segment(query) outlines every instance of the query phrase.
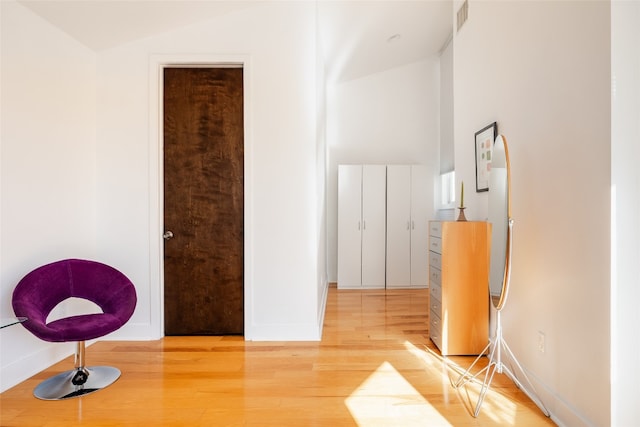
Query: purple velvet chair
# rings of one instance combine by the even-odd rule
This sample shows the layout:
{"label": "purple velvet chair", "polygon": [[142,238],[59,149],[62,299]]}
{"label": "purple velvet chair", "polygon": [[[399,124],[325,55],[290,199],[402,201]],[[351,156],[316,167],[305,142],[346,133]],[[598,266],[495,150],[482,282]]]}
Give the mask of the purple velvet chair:
{"label": "purple velvet chair", "polygon": [[[47,400],[57,400],[84,395],[104,388],[116,381],[120,376],[120,372],[117,368],[105,366],[85,367],[85,341],[98,338],[117,330],[125,324],[133,314],[137,300],[135,287],[125,275],[110,266],[94,261],[75,259],[66,259],[39,267],[27,274],[17,285],[13,293],[12,304],[16,316],[28,318],[22,325],[37,337],[45,341],[54,342],[77,341],[77,349],[75,359],[75,368],[52,377],[39,384],[33,392],[36,397]],[[47,322],[48,315],[60,302],[72,297],[93,301],[103,312],[71,316]]]}

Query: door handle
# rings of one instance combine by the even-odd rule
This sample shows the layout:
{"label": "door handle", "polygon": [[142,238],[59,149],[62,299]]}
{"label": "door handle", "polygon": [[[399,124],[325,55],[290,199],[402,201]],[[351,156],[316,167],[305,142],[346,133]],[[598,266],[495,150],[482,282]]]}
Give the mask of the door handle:
{"label": "door handle", "polygon": [[169,240],[174,237],[174,236],[173,232],[168,230],[163,235],[163,239],[165,240]]}

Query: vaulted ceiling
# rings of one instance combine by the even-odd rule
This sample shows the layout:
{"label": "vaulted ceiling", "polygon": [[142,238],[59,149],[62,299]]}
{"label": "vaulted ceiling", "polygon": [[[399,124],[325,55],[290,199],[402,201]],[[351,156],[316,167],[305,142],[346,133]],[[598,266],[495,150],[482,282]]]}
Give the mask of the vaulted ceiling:
{"label": "vaulted ceiling", "polygon": [[348,80],[438,55],[452,34],[452,0],[421,0],[413,1],[387,0],[385,1],[320,1],[318,8],[322,45],[330,76],[337,80]]}
{"label": "vaulted ceiling", "polygon": [[[452,25],[452,0],[373,0],[317,0],[320,43],[328,68],[328,75],[334,80],[348,80],[403,65],[436,55],[445,44],[450,36]],[[243,9],[264,6],[269,0],[56,0],[19,0],[20,3],[88,47],[97,52],[124,44],[138,39],[173,30]]]}

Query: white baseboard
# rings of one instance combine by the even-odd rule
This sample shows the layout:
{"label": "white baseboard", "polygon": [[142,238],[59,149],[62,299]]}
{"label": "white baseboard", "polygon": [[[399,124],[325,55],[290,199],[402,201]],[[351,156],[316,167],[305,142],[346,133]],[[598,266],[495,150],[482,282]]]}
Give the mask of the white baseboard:
{"label": "white baseboard", "polygon": [[[66,358],[74,354],[76,350],[76,342],[53,343],[41,341],[36,350],[26,355],[22,355],[5,365],[7,355],[1,360],[2,364],[0,367],[0,393],[5,391],[28,379],[34,375],[48,368]],[[101,340],[110,341],[120,340],[127,341],[147,341],[161,338],[153,335],[151,325],[147,323],[132,323],[126,325],[119,330],[97,340],[92,340],[85,343],[87,347],[96,342]],[[90,366],[90,356],[88,353],[87,358],[87,362]],[[74,364],[71,364],[68,369],[72,369]]]}
{"label": "white baseboard", "polygon": [[[2,366],[0,373],[0,392],[3,392],[28,379],[34,375],[75,353],[76,348],[74,342],[64,343],[49,343],[43,341],[43,346],[38,350],[21,358]],[[73,363],[69,368],[73,369]]]}
{"label": "white baseboard", "polygon": [[325,318],[327,298],[328,298],[329,283],[325,283],[319,307],[318,316],[318,335],[321,339],[323,331],[324,319]]}
{"label": "white baseboard", "polygon": [[288,324],[267,324],[253,325],[251,328],[251,336],[245,336],[245,340],[256,341],[320,341],[321,337],[319,331],[318,325],[314,323],[302,324]]}
{"label": "white baseboard", "polygon": [[[552,390],[543,383],[539,381],[537,377],[527,370],[526,374],[534,384],[537,397],[541,400],[549,412],[551,420],[560,427],[595,427],[595,424],[579,413],[577,409],[573,407],[554,391]],[[520,379],[523,386],[523,390],[531,399],[533,392],[528,384],[526,384]],[[505,374],[513,379],[505,370]]]}

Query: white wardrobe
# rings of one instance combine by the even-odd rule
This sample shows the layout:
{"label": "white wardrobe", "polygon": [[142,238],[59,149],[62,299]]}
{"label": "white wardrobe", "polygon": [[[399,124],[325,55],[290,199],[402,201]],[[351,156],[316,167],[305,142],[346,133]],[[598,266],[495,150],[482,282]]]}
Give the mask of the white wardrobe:
{"label": "white wardrobe", "polygon": [[386,199],[386,165],[339,165],[338,176],[338,288],[385,288],[385,250],[386,226],[385,221]]}
{"label": "white wardrobe", "polygon": [[427,183],[427,171],[425,167],[417,165],[387,165],[387,205],[386,272],[386,288],[395,288],[428,287],[428,203],[424,190]]}
{"label": "white wardrobe", "polygon": [[409,165],[338,165],[338,288],[407,288],[428,286],[428,201],[423,190],[428,183],[426,170],[423,166]]}

